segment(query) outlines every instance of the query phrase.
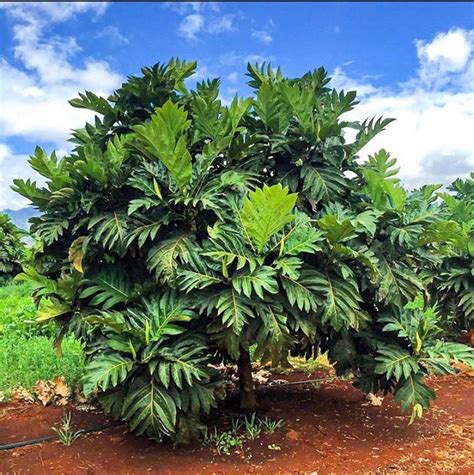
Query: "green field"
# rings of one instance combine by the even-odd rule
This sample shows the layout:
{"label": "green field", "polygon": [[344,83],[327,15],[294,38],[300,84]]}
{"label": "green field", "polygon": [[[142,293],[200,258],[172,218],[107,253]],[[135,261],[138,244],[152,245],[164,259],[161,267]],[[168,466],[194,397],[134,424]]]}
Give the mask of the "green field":
{"label": "green field", "polygon": [[25,284],[18,285],[12,284],[0,288],[0,391],[5,391],[20,386],[29,389],[39,380],[50,380],[62,375],[70,385],[76,384],[83,372],[83,355],[80,343],[72,337],[66,337],[63,342],[63,356],[59,357],[55,354],[52,344],[56,330],[56,324],[38,325],[35,320],[35,310],[30,286]]}

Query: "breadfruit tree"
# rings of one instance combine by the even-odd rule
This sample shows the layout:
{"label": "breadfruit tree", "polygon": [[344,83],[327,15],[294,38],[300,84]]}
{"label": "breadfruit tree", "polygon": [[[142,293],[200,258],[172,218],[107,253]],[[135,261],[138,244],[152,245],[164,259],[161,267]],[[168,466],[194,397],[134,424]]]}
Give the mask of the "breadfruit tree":
{"label": "breadfruit tree", "polygon": [[[362,163],[357,153],[390,123],[390,119],[370,119],[361,123],[344,121],[343,115],[357,104],[355,92],[331,91],[327,74],[322,67],[293,80],[268,67],[248,66],[249,83],[254,95],[224,104],[219,97],[219,79],[200,81],[192,91],[185,87],[197,64],[175,60],[143,69],[141,77],[131,77],[107,99],[86,91],[70,104],[96,112],[95,121],[72,133],[73,152],[60,159],[37,148],[29,163],[47,180],[44,188],[29,180],[16,180],[13,188],[43,213],[31,226],[43,247],[35,253],[35,264],[21,276],[33,282],[40,300],[38,320],[56,319],[63,332],[72,331],[84,342],[87,359],[84,392],[98,392],[106,409],[129,424],[130,429],[159,440],[165,435],[181,441],[199,433],[206,415],[224,395],[221,375],[213,368],[222,361],[238,363],[242,409],[254,409],[257,403],[252,380],[249,347],[256,347],[254,358],[282,364],[291,353],[311,358],[325,350],[339,373],[350,372],[363,391],[390,391],[414,419],[428,407],[435,394],[422,380],[427,373],[449,373],[453,357],[472,365],[473,355],[469,347],[440,340],[440,322],[445,316],[426,297],[433,282],[433,270],[442,261],[446,237],[433,231],[436,225],[449,232],[448,218],[436,202],[436,187],[425,186],[408,194],[396,177],[395,161],[384,149]],[[355,140],[347,142],[345,130],[356,129]]]}

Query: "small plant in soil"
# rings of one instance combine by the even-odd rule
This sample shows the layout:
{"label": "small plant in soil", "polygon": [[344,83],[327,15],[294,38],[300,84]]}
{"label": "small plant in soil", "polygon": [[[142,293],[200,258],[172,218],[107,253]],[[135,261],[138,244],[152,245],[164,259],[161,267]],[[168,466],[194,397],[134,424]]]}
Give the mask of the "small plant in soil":
{"label": "small plant in soil", "polygon": [[271,435],[278,429],[283,426],[284,422],[281,418],[276,419],[272,419],[267,416],[266,416],[260,420],[263,430],[267,435]]}
{"label": "small plant in soil", "polygon": [[256,440],[264,433],[271,436],[276,430],[283,426],[283,419],[272,419],[267,416],[263,418],[258,417],[255,412],[250,415],[239,418],[233,418],[231,421],[231,428],[226,431],[219,431],[217,427],[209,433],[206,429],[204,435],[203,445],[214,447],[219,454],[230,455],[232,449],[241,447],[246,440]]}
{"label": "small plant in soil", "polygon": [[64,445],[68,447],[72,445],[81,435],[81,431],[72,431],[72,415],[69,411],[62,419],[59,427],[52,427],[52,429],[57,435],[60,442]]}
{"label": "small plant in soil", "polygon": [[217,428],[213,428],[215,429],[209,433],[205,432],[204,438],[203,445],[210,446],[214,447],[219,455],[230,455],[231,450],[242,446],[244,439],[244,437],[233,429],[227,431],[219,432]]}
{"label": "small plant in soil", "polygon": [[248,416],[244,416],[243,423],[245,430],[246,435],[249,440],[254,440],[259,437],[262,432],[262,421],[256,417],[256,413],[255,412]]}

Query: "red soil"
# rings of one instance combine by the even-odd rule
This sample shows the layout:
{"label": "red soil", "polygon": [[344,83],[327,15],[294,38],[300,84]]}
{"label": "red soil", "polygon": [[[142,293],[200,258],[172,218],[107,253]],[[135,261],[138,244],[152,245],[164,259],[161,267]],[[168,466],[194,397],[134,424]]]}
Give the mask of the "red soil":
{"label": "red soil", "polygon": [[[433,378],[430,383],[437,390],[438,398],[429,414],[420,422],[408,427],[408,417],[400,415],[399,409],[388,396],[381,406],[370,405],[363,395],[348,382],[341,381],[327,382],[318,385],[273,387],[260,391],[259,398],[262,412],[272,417],[282,417],[286,425],[271,436],[263,436],[252,442],[246,442],[242,450],[229,456],[217,455],[211,448],[201,448],[199,443],[174,448],[169,443],[159,444],[126,433],[123,426],[110,428],[101,432],[81,436],[71,447],[65,447],[56,441],[0,452],[0,474],[82,474],[203,473],[283,473],[287,474],[308,473],[474,473],[474,380],[463,376],[453,377]],[[76,428],[90,428],[104,424],[107,418],[99,412],[82,412],[73,407],[42,407],[36,404],[6,403],[0,405],[0,445],[52,434],[50,427],[58,424],[64,412],[72,411]],[[283,378],[290,380],[305,379],[307,375],[291,375]],[[215,421],[219,425],[233,414],[229,412]],[[269,448],[270,443],[281,448],[276,451]]]}

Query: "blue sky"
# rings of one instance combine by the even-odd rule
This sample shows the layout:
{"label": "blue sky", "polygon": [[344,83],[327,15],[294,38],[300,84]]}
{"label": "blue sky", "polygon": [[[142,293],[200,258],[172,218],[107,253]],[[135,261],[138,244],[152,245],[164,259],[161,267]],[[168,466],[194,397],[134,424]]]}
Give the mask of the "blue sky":
{"label": "blue sky", "polygon": [[409,187],[428,181],[445,183],[474,169],[474,3],[177,3],[0,3],[0,208],[24,206],[25,202],[9,191],[8,186],[15,176],[34,176],[25,161],[36,143],[64,154],[70,149],[66,141],[69,128],[80,126],[89,117],[88,112],[73,110],[66,101],[86,88],[107,95],[129,74],[137,74],[141,66],[167,60],[172,56],[199,60],[197,78],[219,75],[222,79],[221,98],[228,101],[235,93],[246,93],[245,78],[246,62],[267,61],[281,66],[285,74],[295,76],[322,65],[334,76],[333,87],[360,91],[361,106],[350,114],[357,119],[382,114],[399,119],[373,144],[363,152],[367,154],[384,145],[400,160],[402,178]]}

